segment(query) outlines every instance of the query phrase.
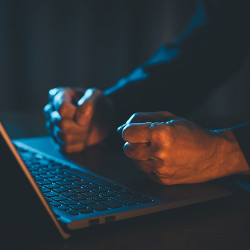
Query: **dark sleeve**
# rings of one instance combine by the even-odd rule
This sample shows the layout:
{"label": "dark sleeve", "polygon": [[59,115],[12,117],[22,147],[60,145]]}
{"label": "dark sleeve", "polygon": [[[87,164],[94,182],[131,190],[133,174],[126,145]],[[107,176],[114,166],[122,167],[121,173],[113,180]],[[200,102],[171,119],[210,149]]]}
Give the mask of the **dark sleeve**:
{"label": "dark sleeve", "polygon": [[248,9],[246,5],[247,1],[238,0],[237,2],[229,0],[225,1],[204,0],[198,1],[196,11],[183,33],[176,39],[159,48],[158,52],[147,62],[139,67],[127,77],[123,78],[115,85],[104,92],[113,100],[116,110],[116,120],[118,124],[124,122],[135,112],[150,112],[163,110],[170,111],[181,116],[185,116],[200,104],[210,93],[217,86],[238,70],[247,54],[247,50],[249,42],[248,21]]}
{"label": "dark sleeve", "polygon": [[231,129],[235,136],[239,144],[247,162],[250,167],[250,122],[249,122],[247,123],[246,123],[237,127],[235,127]]}

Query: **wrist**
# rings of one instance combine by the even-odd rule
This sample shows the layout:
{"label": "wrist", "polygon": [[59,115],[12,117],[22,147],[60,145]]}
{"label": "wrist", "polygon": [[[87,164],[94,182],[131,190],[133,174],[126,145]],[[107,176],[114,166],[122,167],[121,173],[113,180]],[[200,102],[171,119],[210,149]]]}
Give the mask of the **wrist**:
{"label": "wrist", "polygon": [[227,172],[225,175],[243,174],[250,173],[250,169],[238,142],[232,131],[230,129],[226,129],[224,130],[218,130],[214,131],[217,135],[217,140],[220,140],[219,144],[218,142],[219,148],[219,155],[220,153],[219,160],[219,165]]}

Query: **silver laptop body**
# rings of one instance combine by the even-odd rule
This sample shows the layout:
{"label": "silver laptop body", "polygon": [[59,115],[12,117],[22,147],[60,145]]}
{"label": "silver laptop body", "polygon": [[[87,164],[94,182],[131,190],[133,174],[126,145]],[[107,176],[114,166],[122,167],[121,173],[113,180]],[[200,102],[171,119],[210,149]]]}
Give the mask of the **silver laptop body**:
{"label": "silver laptop body", "polygon": [[[2,168],[2,176],[6,179],[2,183],[1,192],[2,198],[9,201],[5,204],[13,204],[17,198],[17,204],[21,204],[24,210],[29,210],[27,217],[32,213],[35,220],[44,217],[43,221],[48,220],[48,226],[53,228],[65,239],[69,238],[72,233],[76,230],[100,224],[108,223],[138,216],[157,212],[227,196],[232,194],[231,191],[217,185],[209,183],[189,185],[169,186],[164,186],[154,183],[145,175],[132,176],[132,172],[124,179],[123,171],[133,171],[134,167],[130,161],[120,162],[114,163],[121,167],[120,179],[112,180],[104,175],[96,173],[96,168],[88,165],[87,160],[85,165],[77,163],[59,152],[55,145],[49,137],[41,137],[25,139],[21,139],[12,141],[1,123],[0,124],[0,135],[1,161],[5,164]],[[35,164],[28,166],[27,159],[30,154],[43,162],[40,168]],[[8,192],[4,189],[12,175],[16,176],[11,184]],[[91,161],[96,162],[99,156],[94,154],[87,156],[83,154],[81,158],[87,157],[92,157]],[[41,168],[46,169],[46,164],[52,168],[48,169],[47,173],[41,172]],[[53,171],[56,164],[63,167],[63,173],[59,168]],[[67,190],[72,190],[73,197],[69,197]],[[66,180],[62,180],[63,174],[69,176]],[[95,201],[96,203],[90,205],[87,201]],[[9,195],[14,196],[14,201],[10,200]],[[97,165],[102,163],[101,155]],[[67,202],[67,197],[72,201]],[[69,210],[66,210],[68,202]],[[9,213],[8,209],[3,213]],[[121,179],[122,185],[118,183]],[[64,197],[66,200],[59,200]],[[37,172],[42,174],[35,175]],[[50,175],[50,170],[53,175],[55,176]],[[48,185],[45,184],[48,179]],[[57,172],[60,177],[56,176]],[[104,173],[105,171],[100,167]]]}

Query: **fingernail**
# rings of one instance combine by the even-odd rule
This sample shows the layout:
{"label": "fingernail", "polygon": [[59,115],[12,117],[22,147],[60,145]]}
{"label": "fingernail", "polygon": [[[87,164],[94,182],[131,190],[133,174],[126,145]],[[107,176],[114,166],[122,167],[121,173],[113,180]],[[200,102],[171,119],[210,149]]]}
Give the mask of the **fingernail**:
{"label": "fingernail", "polygon": [[120,126],[117,128],[117,131],[118,133],[121,132],[126,125],[127,124],[124,124]]}

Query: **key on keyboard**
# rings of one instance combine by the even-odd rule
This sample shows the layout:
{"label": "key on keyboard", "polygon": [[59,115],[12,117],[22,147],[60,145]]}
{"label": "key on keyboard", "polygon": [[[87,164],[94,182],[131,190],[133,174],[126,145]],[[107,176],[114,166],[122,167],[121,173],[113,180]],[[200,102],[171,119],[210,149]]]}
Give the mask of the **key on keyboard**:
{"label": "key on keyboard", "polygon": [[124,206],[128,206],[150,202],[154,201],[147,197],[129,190],[123,186],[112,184],[104,185],[82,176],[78,176],[70,170],[70,167],[39,154],[25,150],[26,149],[17,148],[18,151],[34,179],[40,188],[41,191],[50,205],[68,213],[72,215],[75,215],[91,213],[98,211],[104,211],[110,209],[120,208]]}

